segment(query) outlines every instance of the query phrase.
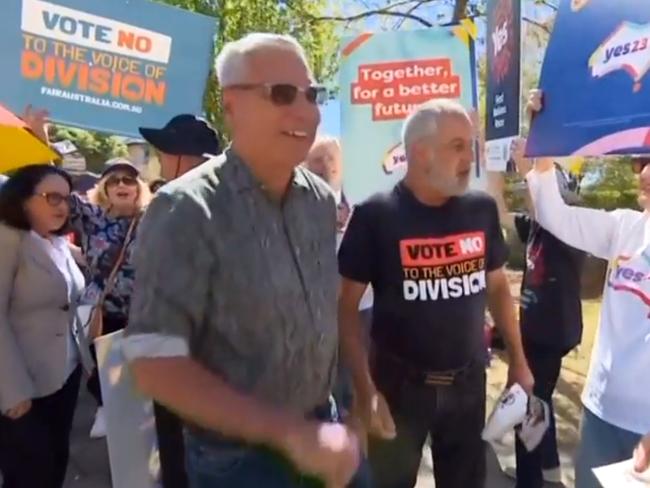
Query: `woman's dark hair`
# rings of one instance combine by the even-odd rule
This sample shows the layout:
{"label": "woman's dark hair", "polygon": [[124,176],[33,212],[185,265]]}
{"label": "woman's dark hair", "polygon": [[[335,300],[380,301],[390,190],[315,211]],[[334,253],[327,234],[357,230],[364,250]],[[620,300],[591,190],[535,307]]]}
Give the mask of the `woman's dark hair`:
{"label": "woman's dark hair", "polygon": [[[17,229],[24,230],[31,230],[31,225],[25,209],[25,202],[34,194],[36,186],[46,177],[50,175],[57,175],[65,179],[72,191],[72,181],[69,175],[63,170],[55,166],[49,165],[41,164],[39,165],[32,165],[23,167],[10,174],[10,178],[0,187],[0,222]],[[52,233],[58,235],[65,235],[68,231],[68,222],[62,226],[62,228]]]}

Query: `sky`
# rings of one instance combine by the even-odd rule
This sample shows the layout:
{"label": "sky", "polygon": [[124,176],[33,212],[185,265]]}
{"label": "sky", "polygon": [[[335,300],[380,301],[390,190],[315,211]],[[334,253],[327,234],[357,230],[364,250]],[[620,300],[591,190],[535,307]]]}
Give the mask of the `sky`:
{"label": "sky", "polygon": [[340,104],[338,100],[332,100],[321,107],[321,124],[319,128],[319,132],[324,135],[328,135],[336,137],[340,136]]}

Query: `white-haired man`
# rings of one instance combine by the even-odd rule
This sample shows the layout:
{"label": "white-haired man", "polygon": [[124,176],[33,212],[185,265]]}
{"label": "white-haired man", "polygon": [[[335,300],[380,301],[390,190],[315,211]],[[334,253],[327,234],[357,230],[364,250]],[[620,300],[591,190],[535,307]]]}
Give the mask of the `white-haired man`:
{"label": "white-haired man", "polygon": [[[369,432],[369,458],[376,487],[415,487],[424,441],[431,435],[435,481],[438,488],[481,488],[485,478],[485,449],[481,437],[485,413],[485,350],[483,329],[486,303],[507,344],[510,359],[509,380],[530,390],[534,382],[524,356],[508,283],[503,268],[507,253],[494,200],[482,193],[466,192],[472,168],[474,130],[468,113],[457,102],[435,99],[418,107],[405,121],[402,135],[409,168],[404,179],[390,192],[374,196],[354,210],[339,252],[339,267],[342,278],[339,326],[344,360],[352,370],[356,407]],[[358,304],[369,282],[375,291],[370,359],[362,346]]]}
{"label": "white-haired man", "polygon": [[303,485],[305,476],[320,478],[329,487],[366,486],[356,473],[360,464],[359,444],[353,433],[339,423],[330,394],[336,367],[336,309],[337,285],[335,243],[336,210],[333,196],[325,184],[300,166],[312,145],[320,118],[317,104],[325,92],[314,84],[302,47],[291,37],[268,34],[252,34],[225,46],[217,59],[216,70],[223,93],[223,108],[233,141],[222,156],[216,157],[162,188],[144,217],[139,232],[138,279],[124,352],[131,361],[137,386],[146,394],[179,414],[185,423],[188,476],[191,488],[240,487],[288,488]]}
{"label": "white-haired man", "polygon": [[[323,179],[333,190],[337,206],[337,249],[340,244],[350,216],[351,209],[343,191],[343,174],[342,149],[338,139],[330,136],[319,136],[314,143],[305,162],[305,167]],[[352,392],[350,375],[347,369],[340,364],[337,384],[335,388],[335,395],[338,405],[342,411],[349,412],[352,402]],[[364,337],[367,337],[370,326],[373,300],[372,288],[368,287],[360,302],[359,309],[361,314],[364,333]]]}
{"label": "white-haired man", "polygon": [[345,226],[349,217],[350,208],[343,192],[343,178],[342,153],[339,140],[330,136],[318,136],[307,156],[305,163],[305,167],[315,174],[322,178],[330,187],[334,193],[335,199],[337,206],[337,228],[340,232]]}

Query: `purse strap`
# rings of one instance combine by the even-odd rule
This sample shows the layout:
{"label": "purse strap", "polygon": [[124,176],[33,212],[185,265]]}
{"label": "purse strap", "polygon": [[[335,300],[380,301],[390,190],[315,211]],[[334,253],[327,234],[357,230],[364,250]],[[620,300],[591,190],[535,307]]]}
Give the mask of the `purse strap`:
{"label": "purse strap", "polygon": [[131,221],[117,258],[106,281],[104,289],[97,305],[98,309],[102,307],[105,300],[108,295],[112,290],[116,282],[117,274],[118,271],[125,258],[127,247],[137,224],[140,218],[141,214],[137,214]]}

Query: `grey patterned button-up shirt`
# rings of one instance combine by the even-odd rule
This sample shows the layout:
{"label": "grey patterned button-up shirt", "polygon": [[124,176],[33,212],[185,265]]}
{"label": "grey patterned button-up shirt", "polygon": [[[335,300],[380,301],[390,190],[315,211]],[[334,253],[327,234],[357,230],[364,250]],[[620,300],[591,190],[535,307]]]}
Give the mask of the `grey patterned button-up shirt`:
{"label": "grey patterned button-up shirt", "polygon": [[334,379],[337,348],[337,298],[338,278],[335,247],[335,226],[336,214],[334,198],[327,185],[303,168],[297,168],[290,188],[282,205],[270,200],[245,164],[229,148],[224,155],[214,158],[161,189],[147,211],[140,226],[135,259],[136,281],[124,351],[128,358],[188,354],[236,388],[273,404],[289,406],[306,412],[327,399]]}

